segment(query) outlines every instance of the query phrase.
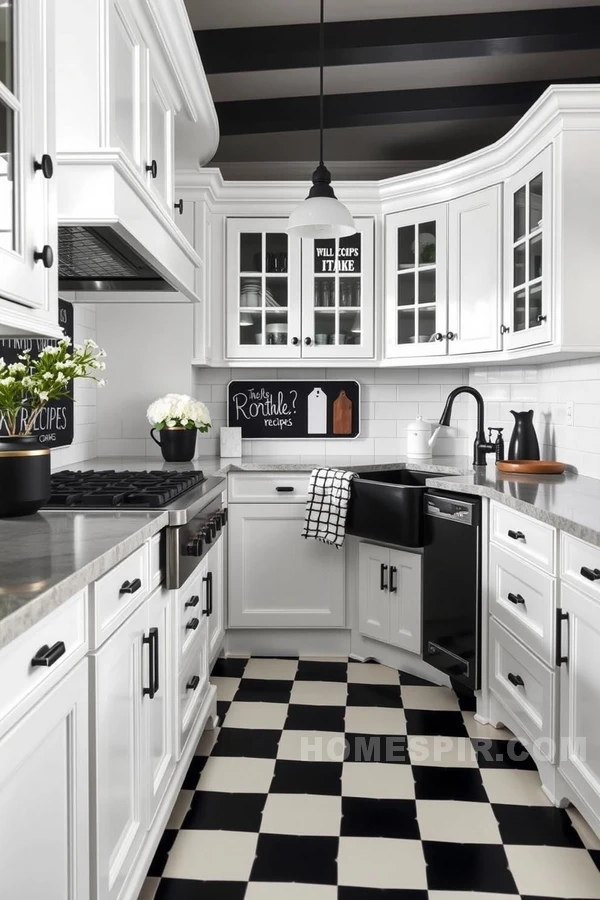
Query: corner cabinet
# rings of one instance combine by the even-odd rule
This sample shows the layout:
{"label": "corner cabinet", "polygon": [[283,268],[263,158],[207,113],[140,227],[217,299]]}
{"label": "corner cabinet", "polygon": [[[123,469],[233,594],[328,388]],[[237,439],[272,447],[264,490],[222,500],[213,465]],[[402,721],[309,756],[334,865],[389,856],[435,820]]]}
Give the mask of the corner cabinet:
{"label": "corner cabinet", "polygon": [[0,4],[0,335],[24,333],[59,337],[62,333],[58,325],[58,296],[56,260],[57,244],[56,202],[54,168],[55,159],[54,32],[54,0],[9,0]]}
{"label": "corner cabinet", "polygon": [[234,360],[364,359],[374,357],[373,262],[373,219],[357,219],[357,234],[346,238],[331,240],[301,240],[285,233],[285,218],[256,219],[228,218],[227,223],[227,358]]}

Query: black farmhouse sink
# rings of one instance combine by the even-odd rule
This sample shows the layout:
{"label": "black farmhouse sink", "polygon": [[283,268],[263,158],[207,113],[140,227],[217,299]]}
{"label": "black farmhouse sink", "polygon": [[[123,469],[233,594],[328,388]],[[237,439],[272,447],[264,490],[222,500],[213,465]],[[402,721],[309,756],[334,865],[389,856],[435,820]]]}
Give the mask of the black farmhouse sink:
{"label": "black farmhouse sink", "polygon": [[439,473],[406,469],[359,472],[357,478],[353,479],[346,526],[347,533],[377,541],[407,547],[422,547],[424,540],[424,507],[423,498],[426,488],[426,479],[436,477]]}

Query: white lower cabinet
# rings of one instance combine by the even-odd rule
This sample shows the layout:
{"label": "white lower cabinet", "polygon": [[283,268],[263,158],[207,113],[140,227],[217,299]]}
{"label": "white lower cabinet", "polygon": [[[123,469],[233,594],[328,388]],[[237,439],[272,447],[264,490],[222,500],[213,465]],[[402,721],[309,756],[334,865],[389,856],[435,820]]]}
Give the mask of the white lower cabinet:
{"label": "white lower cabinet", "polygon": [[362,542],[359,546],[359,628],[361,634],[416,653],[421,651],[421,555]]}
{"label": "white lower cabinet", "polygon": [[83,659],[13,727],[0,741],[0,895],[8,900],[27,900],[38,897],[48,900],[87,900],[89,895],[88,678],[88,661]]}
{"label": "white lower cabinet", "polygon": [[219,653],[225,636],[225,567],[226,545],[227,538],[225,534],[213,547],[207,557],[207,565],[206,600],[209,609],[208,622],[208,650],[209,660],[211,664]]}
{"label": "white lower cabinet", "polygon": [[318,541],[303,539],[301,535],[305,512],[304,503],[232,503],[229,507],[229,544],[230,550],[228,592],[229,596],[228,621],[229,627],[285,628],[290,627],[343,627],[345,620],[345,551]]}
{"label": "white lower cabinet", "polygon": [[149,799],[148,822],[151,824],[162,801],[175,769],[174,720],[173,698],[175,669],[173,664],[174,636],[171,594],[162,588],[154,592],[148,602],[148,621],[150,629],[156,628],[156,690],[154,696],[147,704],[148,780]]}

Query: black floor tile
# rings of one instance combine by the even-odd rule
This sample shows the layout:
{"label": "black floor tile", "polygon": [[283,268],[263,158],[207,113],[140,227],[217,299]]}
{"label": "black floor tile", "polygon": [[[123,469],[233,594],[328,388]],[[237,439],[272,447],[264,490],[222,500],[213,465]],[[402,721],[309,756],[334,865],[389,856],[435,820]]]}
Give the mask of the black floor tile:
{"label": "black floor tile", "polygon": [[248,658],[218,658],[210,674],[216,677],[242,677],[245,669],[248,662]]}
{"label": "black floor tile", "polygon": [[193,756],[182,785],[182,789],[189,790],[195,790],[201,773],[207,761],[208,757],[202,756]]}
{"label": "black floor tile", "polygon": [[338,887],[338,900],[427,900],[428,891],[420,890],[382,889],[344,886],[346,887]]}
{"label": "black floor tile", "polygon": [[500,740],[481,738],[472,738],[471,741],[476,752],[478,764],[482,768],[505,768],[531,770],[536,770],[536,765],[523,745],[517,739],[505,740]]}
{"label": "black floor tile", "polygon": [[414,686],[436,686],[434,682],[429,681],[409,673],[403,672],[401,669],[399,673],[401,685]]}
{"label": "black floor tile", "polygon": [[422,800],[450,800],[480,802],[488,802],[487,794],[483,786],[480,771],[475,768],[428,766],[417,765],[412,767],[415,784],[416,798]]}
{"label": "black floor tile", "polygon": [[341,786],[342,763],[314,761],[296,761],[278,760],[275,765],[274,777],[271,784],[270,793],[292,793],[341,796]]}
{"label": "black floor tile", "polygon": [[407,728],[407,734],[412,735],[445,736],[468,737],[467,731],[461,713],[452,711],[424,710],[405,709]]}
{"label": "black floor tile", "polygon": [[344,732],[345,726],[345,707],[325,706],[302,704],[290,704],[286,721],[284,726],[285,730],[308,730],[338,732]]}
{"label": "black floor tile", "polygon": [[459,707],[462,711],[468,711],[475,712],[477,703],[476,698],[474,694],[457,694],[457,698]]}
{"label": "black floor tile", "polygon": [[402,708],[402,701],[399,687],[392,685],[362,684],[352,683],[348,685],[348,693],[347,706],[370,707],[391,707]]}
{"label": "black floor tile", "polygon": [[147,874],[150,877],[157,877],[161,876],[167,862],[168,855],[178,834],[178,830],[174,829],[166,829],[163,834],[160,840]]}
{"label": "black floor tile", "polygon": [[230,706],[232,702],[228,701],[217,701],[217,713],[219,720],[220,724],[222,724],[226,716]]}
{"label": "black floor tile", "polygon": [[244,900],[247,886],[246,882],[220,882],[165,878],[161,880],[154,900]]}
{"label": "black floor tile", "polygon": [[409,764],[410,762],[406,735],[378,735],[346,733],[346,751],[345,760],[349,762],[382,763],[394,763]]}
{"label": "black floor tile", "polygon": [[400,800],[342,797],[342,808],[341,835],[346,836],[377,838],[394,838],[420,840],[420,833],[417,819],[416,802],[412,800]]}
{"label": "black floor tile", "polygon": [[450,891],[508,893],[518,894],[513,877],[508,867],[508,862],[504,848],[500,845],[466,844],[424,841],[423,847],[427,868],[427,877],[429,890]]}
{"label": "black floor tile", "polygon": [[565,810],[552,807],[523,806],[503,804],[492,804],[494,813],[498,822],[502,840],[505,845],[516,844],[541,846],[573,847],[580,848],[584,846],[568,815]]}
{"label": "black floor tile", "polygon": [[319,837],[261,834],[258,839],[257,850],[250,881],[277,882],[294,882],[335,885],[337,881],[337,858],[339,841],[338,837]]}
{"label": "black floor tile", "polygon": [[250,702],[264,702],[289,703],[293,681],[283,681],[271,679],[258,679],[242,678],[234,698],[235,701]]}
{"label": "black floor tile", "polygon": [[191,805],[182,825],[183,829],[259,832],[267,794],[230,793],[207,791],[197,791],[192,799]]}
{"label": "black floor tile", "polygon": [[221,728],[217,741],[210,756],[247,757],[276,759],[278,747],[281,734],[279,730],[263,729]]}
{"label": "black floor tile", "polygon": [[296,681],[308,681],[347,682],[348,663],[344,662],[326,662],[306,660],[300,660],[298,666],[296,677]]}

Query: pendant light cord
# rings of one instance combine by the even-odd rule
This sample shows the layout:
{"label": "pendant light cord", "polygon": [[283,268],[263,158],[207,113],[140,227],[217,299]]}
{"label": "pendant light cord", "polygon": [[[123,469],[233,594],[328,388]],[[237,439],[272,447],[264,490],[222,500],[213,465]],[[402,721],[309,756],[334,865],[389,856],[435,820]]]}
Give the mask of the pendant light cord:
{"label": "pendant light cord", "polygon": [[320,0],[320,22],[319,45],[320,84],[320,165],[324,166],[324,49],[325,45],[324,22],[324,0]]}

